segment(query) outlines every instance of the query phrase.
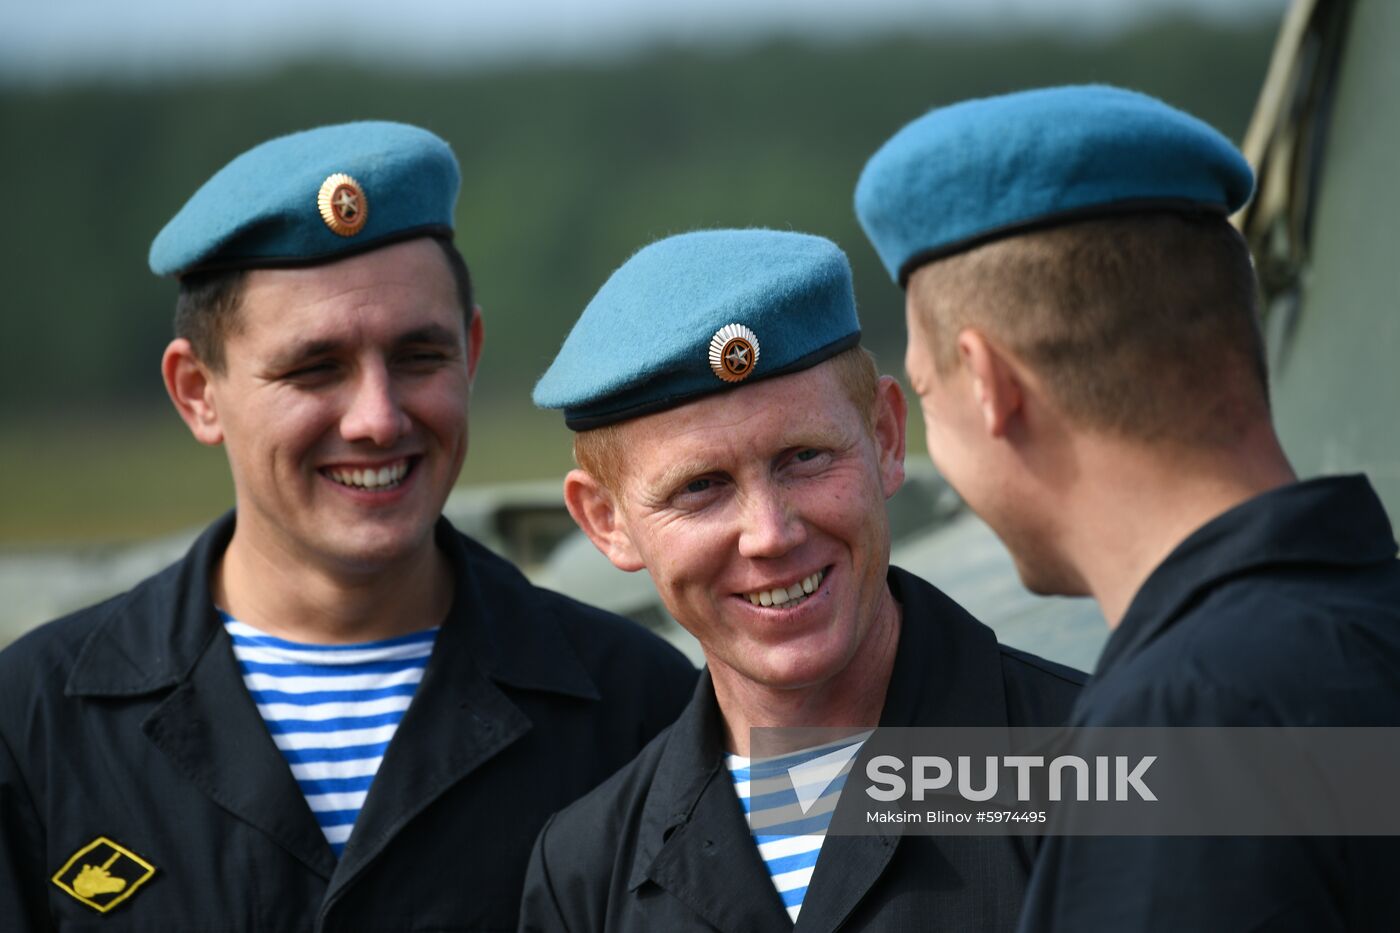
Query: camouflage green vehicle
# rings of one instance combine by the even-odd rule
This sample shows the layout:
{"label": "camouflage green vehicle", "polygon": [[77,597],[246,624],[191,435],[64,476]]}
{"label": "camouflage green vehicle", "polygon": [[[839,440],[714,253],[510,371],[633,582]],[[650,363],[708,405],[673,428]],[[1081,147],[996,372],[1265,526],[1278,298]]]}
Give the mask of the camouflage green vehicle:
{"label": "camouflage green vehicle", "polygon": [[1400,399],[1400,381],[1396,377],[1400,348],[1400,243],[1392,226],[1400,215],[1400,186],[1396,179],[1396,156],[1400,149],[1400,62],[1400,5],[1389,0],[1295,0],[1286,17],[1243,149],[1259,174],[1258,194],[1238,219],[1254,253],[1263,291],[1275,417],[1284,446],[1301,475],[1365,471],[1393,517],[1400,514],[1400,437],[1393,408]]}

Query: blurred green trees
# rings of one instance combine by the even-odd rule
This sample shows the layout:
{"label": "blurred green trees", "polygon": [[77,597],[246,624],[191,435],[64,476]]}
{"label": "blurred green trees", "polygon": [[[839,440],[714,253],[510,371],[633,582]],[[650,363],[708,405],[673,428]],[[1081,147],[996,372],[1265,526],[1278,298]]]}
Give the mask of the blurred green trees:
{"label": "blurred green trees", "polygon": [[516,65],[508,70],[388,71],[313,63],[253,76],[145,84],[0,89],[0,255],[5,276],[0,301],[0,463],[42,462],[45,450],[24,444],[35,423],[79,426],[106,413],[159,411],[165,406],[156,363],[168,335],[175,287],[146,271],[146,252],[154,233],[211,172],[258,140],[309,126],[360,118],[397,119],[430,127],[454,145],[465,175],[458,211],[458,241],[475,274],[489,334],[474,404],[519,409],[576,315],[613,268],[650,239],[689,228],[757,224],[830,235],[851,254],[867,340],[889,370],[899,371],[902,357],[902,297],[885,277],[851,213],[851,190],[864,160],[898,126],[937,103],[1042,84],[1104,80],[1151,92],[1204,117],[1234,139],[1242,136],[1263,76],[1277,23],[1228,28],[1172,19],[1094,41],[961,34],[825,45],[782,43],[723,50],[664,49],[602,65]]}

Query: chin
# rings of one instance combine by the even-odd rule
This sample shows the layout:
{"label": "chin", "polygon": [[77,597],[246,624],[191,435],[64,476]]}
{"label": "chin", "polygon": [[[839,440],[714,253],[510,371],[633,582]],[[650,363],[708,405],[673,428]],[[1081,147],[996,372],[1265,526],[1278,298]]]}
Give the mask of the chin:
{"label": "chin", "polygon": [[1018,575],[1024,587],[1030,592],[1039,596],[1088,596],[1088,591],[1074,575],[1055,565],[1048,562],[1031,563],[1013,555]]}
{"label": "chin", "polygon": [[[373,573],[410,558],[421,552],[425,536],[413,536],[412,540],[396,535],[391,536],[381,533],[366,535],[364,540],[359,541],[343,539],[333,543],[327,555],[351,572]],[[431,530],[426,537],[431,539]]]}
{"label": "chin", "polygon": [[814,656],[809,653],[793,653],[779,652],[774,656],[764,659],[762,666],[749,665],[747,669],[740,669],[746,677],[766,687],[776,690],[796,690],[817,686],[830,680],[846,666],[839,660],[830,656]]}

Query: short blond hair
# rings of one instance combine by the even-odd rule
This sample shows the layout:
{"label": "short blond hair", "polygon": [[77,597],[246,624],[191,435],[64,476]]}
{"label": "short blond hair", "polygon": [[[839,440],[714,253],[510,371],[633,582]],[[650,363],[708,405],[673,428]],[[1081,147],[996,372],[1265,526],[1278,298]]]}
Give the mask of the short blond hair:
{"label": "short blond hair", "polygon": [[[572,452],[577,465],[606,488],[616,491],[624,474],[626,448],[621,430],[626,421],[576,433]],[[835,374],[847,397],[861,413],[867,430],[874,432],[875,405],[879,374],[873,356],[862,347],[857,346],[841,352],[821,364],[834,367]]]}
{"label": "short blond hair", "polygon": [[1235,436],[1246,419],[1268,416],[1267,374],[1258,318],[1256,285],[1247,245],[1223,217],[1158,211],[1085,220],[1003,239],[920,267],[909,282],[910,297],[926,336],[936,371],[945,376],[959,365],[956,337],[964,328],[975,327],[999,342],[1032,369],[1067,416],[1080,424],[1139,439],[1213,443]]}

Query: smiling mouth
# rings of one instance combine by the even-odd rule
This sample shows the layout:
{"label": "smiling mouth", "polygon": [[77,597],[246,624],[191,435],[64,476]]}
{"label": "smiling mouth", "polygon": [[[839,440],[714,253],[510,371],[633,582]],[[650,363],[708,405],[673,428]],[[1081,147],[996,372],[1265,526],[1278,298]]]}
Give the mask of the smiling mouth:
{"label": "smiling mouth", "polygon": [[319,471],[333,482],[348,488],[370,491],[389,491],[399,487],[416,466],[417,458],[405,458],[377,467],[354,468],[346,467],[333,467],[323,468]]}
{"label": "smiling mouth", "polygon": [[803,602],[818,589],[827,572],[823,569],[785,588],[781,587],[742,594],[754,606],[782,608],[791,608]]}

